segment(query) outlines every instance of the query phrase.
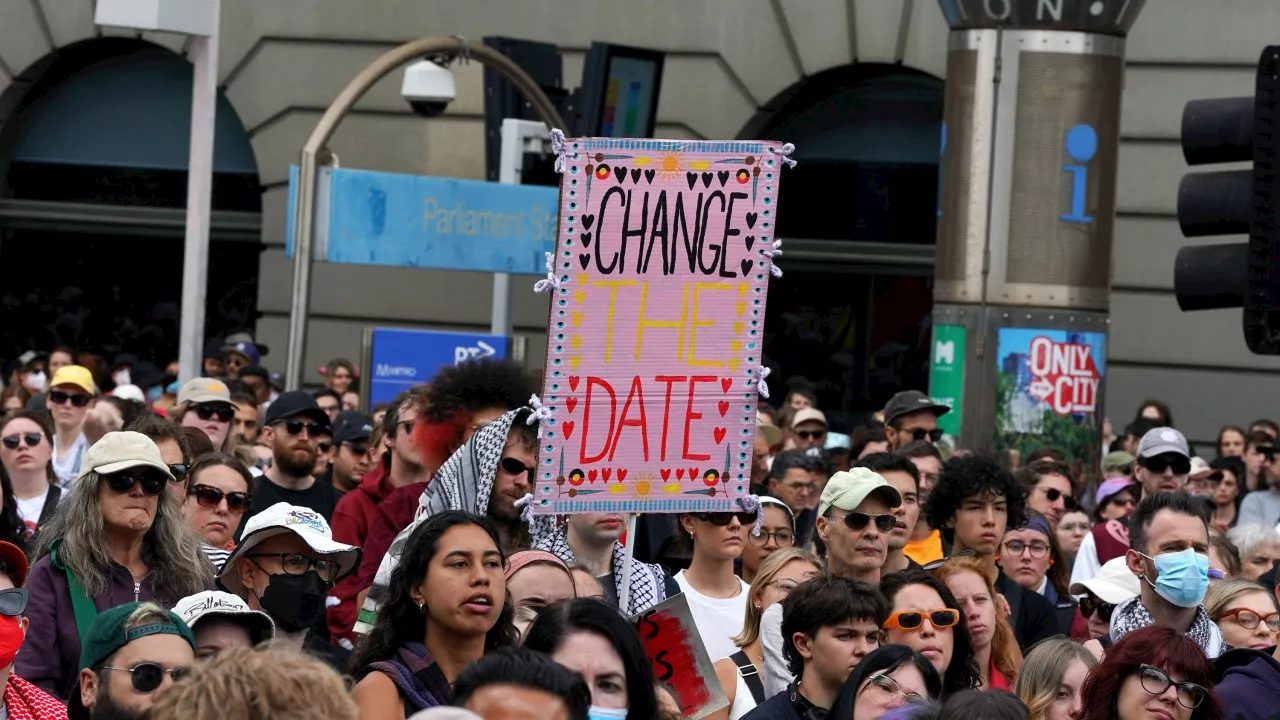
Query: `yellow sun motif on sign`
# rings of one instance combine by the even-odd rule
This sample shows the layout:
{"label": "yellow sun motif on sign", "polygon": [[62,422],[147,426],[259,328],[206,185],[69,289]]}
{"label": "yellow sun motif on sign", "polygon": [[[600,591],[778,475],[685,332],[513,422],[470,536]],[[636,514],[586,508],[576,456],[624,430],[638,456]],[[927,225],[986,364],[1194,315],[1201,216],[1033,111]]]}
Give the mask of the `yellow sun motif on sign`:
{"label": "yellow sun motif on sign", "polygon": [[685,167],[684,159],[681,153],[677,152],[670,152],[662,155],[658,160],[658,169],[659,177],[665,180],[672,180],[678,177],[678,173]]}

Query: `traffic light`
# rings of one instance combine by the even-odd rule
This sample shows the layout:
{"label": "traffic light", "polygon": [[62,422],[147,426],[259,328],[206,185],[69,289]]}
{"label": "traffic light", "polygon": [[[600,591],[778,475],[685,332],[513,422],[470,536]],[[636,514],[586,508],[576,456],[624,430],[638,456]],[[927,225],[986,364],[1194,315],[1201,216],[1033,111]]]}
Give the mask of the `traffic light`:
{"label": "traffic light", "polygon": [[1185,159],[1189,165],[1250,161],[1251,168],[1191,173],[1184,176],[1178,188],[1177,214],[1183,234],[1187,238],[1247,233],[1248,242],[1183,246],[1175,259],[1174,286],[1178,304],[1183,311],[1243,307],[1243,329],[1249,349],[1256,354],[1280,355],[1280,224],[1276,215],[1280,205],[1280,185],[1275,182],[1280,160],[1277,156],[1280,143],[1280,45],[1265,48],[1258,65],[1254,97],[1195,100],[1186,103],[1182,118],[1181,139]]}

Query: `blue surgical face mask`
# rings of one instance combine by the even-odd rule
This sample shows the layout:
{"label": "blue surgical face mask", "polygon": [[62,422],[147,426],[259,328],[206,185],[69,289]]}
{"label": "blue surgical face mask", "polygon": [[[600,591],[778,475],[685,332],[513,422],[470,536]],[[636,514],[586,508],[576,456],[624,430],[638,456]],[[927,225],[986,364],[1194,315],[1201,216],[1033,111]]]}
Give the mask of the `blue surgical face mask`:
{"label": "blue surgical face mask", "polygon": [[1208,556],[1189,548],[1181,551],[1161,554],[1154,557],[1139,553],[1144,557],[1152,560],[1158,575],[1154,583],[1144,577],[1149,585],[1163,598],[1174,605],[1185,608],[1197,607],[1203,600],[1209,585]]}
{"label": "blue surgical face mask", "polygon": [[626,708],[619,709],[611,708],[605,708],[593,705],[589,707],[588,716],[589,720],[623,720],[627,717],[628,711]]}

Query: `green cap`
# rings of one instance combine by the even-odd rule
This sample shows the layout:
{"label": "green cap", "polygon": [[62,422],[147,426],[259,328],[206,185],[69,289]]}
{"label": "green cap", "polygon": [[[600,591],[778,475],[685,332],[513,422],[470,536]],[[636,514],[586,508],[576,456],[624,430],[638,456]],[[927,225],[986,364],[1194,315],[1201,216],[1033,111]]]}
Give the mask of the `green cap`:
{"label": "green cap", "polygon": [[1132,466],[1135,460],[1132,454],[1122,451],[1112,451],[1105,456],[1102,464],[1104,471],[1113,469],[1128,468]]}
{"label": "green cap", "polygon": [[194,653],[196,649],[196,640],[191,630],[179,616],[168,610],[164,611],[170,622],[153,622],[128,629],[124,627],[127,620],[144,602],[133,602],[111,608],[98,615],[83,642],[79,669],[91,669],[99,665],[121,648],[136,639],[157,634],[167,634],[180,636],[190,644]]}

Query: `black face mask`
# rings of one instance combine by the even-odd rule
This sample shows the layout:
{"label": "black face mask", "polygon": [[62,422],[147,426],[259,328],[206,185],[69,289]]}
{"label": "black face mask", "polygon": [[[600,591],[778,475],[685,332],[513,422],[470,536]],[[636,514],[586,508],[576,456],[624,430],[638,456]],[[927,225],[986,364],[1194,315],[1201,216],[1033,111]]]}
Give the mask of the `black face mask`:
{"label": "black face mask", "polygon": [[301,575],[278,574],[271,576],[266,590],[259,598],[260,609],[270,615],[282,631],[293,634],[309,629],[325,616],[328,586],[313,569]]}

